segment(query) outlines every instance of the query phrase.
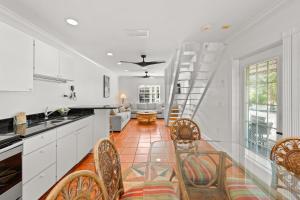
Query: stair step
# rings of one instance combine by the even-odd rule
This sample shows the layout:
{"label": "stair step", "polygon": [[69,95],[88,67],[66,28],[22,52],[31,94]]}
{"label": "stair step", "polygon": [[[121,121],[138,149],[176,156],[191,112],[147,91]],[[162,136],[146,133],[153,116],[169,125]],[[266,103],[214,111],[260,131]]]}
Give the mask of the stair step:
{"label": "stair step", "polygon": [[183,70],[179,72],[182,73],[209,73],[209,71],[201,71],[187,70]]}
{"label": "stair step", "polygon": [[179,95],[180,94],[204,94],[202,93],[175,93]]}
{"label": "stair step", "polygon": [[181,117],[169,117],[169,120],[174,120],[174,121],[180,118]]}
{"label": "stair step", "polygon": [[205,88],[207,87],[202,87],[198,86],[194,87],[183,87],[177,86],[177,88],[193,88],[191,89],[196,88]]}
{"label": "stair step", "polygon": [[192,99],[186,98],[188,99],[175,99],[178,100],[200,100],[198,98],[196,99]]}

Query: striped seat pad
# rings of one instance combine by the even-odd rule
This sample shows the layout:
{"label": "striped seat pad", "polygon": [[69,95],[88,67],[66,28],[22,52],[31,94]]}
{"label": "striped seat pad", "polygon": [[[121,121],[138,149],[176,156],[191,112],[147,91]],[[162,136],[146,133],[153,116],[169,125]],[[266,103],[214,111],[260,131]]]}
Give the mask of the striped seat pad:
{"label": "striped seat pad", "polygon": [[147,199],[152,200],[150,199],[161,200],[179,200],[179,199],[175,190],[171,182],[165,181],[158,181],[154,182],[146,182],[143,184],[134,187],[130,189],[123,194],[121,198],[123,200],[138,200]]}
{"label": "striped seat pad", "polygon": [[210,161],[207,160],[202,156],[191,155],[186,158],[183,162],[183,172],[186,177],[193,183],[197,185],[205,185],[207,184],[215,177],[216,173],[216,168],[215,164]]}
{"label": "striped seat pad", "polygon": [[232,200],[268,200],[272,199],[270,198],[261,190],[260,190],[258,186],[253,183],[250,179],[236,178],[230,177],[226,179],[226,188]]}

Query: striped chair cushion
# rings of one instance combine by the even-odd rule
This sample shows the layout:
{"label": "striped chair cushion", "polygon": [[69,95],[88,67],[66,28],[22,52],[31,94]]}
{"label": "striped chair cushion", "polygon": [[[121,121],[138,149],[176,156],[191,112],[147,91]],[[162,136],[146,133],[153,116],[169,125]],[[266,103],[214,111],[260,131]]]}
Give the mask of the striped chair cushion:
{"label": "striped chair cushion", "polygon": [[157,181],[155,182],[146,182],[143,184],[134,187],[130,189],[123,194],[121,199],[124,200],[137,200],[147,199],[168,200],[176,200],[180,199],[178,198],[175,190],[171,182],[165,181]]}
{"label": "striped chair cushion", "polygon": [[185,176],[193,183],[197,185],[205,185],[209,183],[214,177],[216,173],[216,168],[215,164],[209,161],[204,159],[203,156],[201,156],[191,155],[184,160],[183,167],[183,171]]}
{"label": "striped chair cushion", "polygon": [[226,183],[226,188],[228,192],[228,193],[232,200],[267,200],[271,199],[250,180],[249,179],[237,178],[229,177],[231,178],[227,178]]}

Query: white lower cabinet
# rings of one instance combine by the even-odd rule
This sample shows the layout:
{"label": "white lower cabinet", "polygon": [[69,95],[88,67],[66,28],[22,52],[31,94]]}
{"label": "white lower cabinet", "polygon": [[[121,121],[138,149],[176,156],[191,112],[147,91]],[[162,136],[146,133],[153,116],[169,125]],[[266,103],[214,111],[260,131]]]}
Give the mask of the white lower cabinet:
{"label": "white lower cabinet", "polygon": [[83,158],[86,156],[93,147],[93,116],[91,116],[52,130],[40,134],[36,136],[31,137],[24,140],[23,165],[23,200],[35,200],[42,196],[46,192],[73,167]]}
{"label": "white lower cabinet", "polygon": [[73,132],[72,134],[66,136],[62,138],[58,139],[57,144],[57,180],[58,180],[62,177],[77,163],[76,156],[77,156],[76,151],[76,136]]}
{"label": "white lower cabinet", "polygon": [[36,175],[34,178],[24,185],[23,186],[23,194],[22,199],[25,200],[36,200],[40,198],[41,196],[42,195],[55,184],[56,180],[56,165],[54,164],[42,172]]}
{"label": "white lower cabinet", "polygon": [[89,120],[87,125],[77,131],[77,162],[78,162],[84,158],[89,152],[90,151],[92,146],[93,146],[93,137],[91,125],[90,121]]}

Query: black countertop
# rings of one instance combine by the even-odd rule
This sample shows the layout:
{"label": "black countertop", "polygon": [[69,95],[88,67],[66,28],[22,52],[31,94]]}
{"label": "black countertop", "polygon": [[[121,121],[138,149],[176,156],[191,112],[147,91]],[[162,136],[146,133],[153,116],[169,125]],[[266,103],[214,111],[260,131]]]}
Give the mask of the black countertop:
{"label": "black countertop", "polygon": [[57,118],[45,121],[30,125],[30,126],[23,125],[19,125],[15,127],[15,129],[14,133],[22,138],[25,138],[33,136],[44,132],[49,130],[54,129],[67,124],[83,119],[90,116],[95,115],[93,114],[86,114],[82,115],[77,115],[69,116],[65,118],[59,117],[61,118]]}
{"label": "black countertop", "polygon": [[118,105],[81,105],[83,106],[79,106],[69,107],[72,109],[116,109],[122,106]]}
{"label": "black countertop", "polygon": [[27,115],[27,124],[14,126],[13,118],[4,119],[0,120],[0,148],[2,144],[7,146],[9,143],[14,142],[23,138],[30,137],[44,132],[76,121],[90,116],[94,115],[94,109],[71,109],[67,117],[63,117],[57,112],[53,113],[49,119],[45,120],[44,113],[40,113],[29,115]]}

